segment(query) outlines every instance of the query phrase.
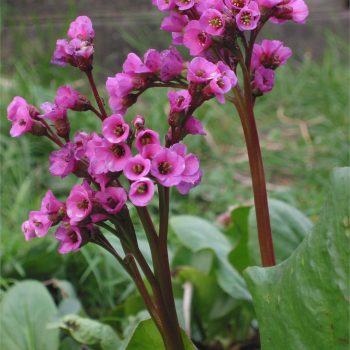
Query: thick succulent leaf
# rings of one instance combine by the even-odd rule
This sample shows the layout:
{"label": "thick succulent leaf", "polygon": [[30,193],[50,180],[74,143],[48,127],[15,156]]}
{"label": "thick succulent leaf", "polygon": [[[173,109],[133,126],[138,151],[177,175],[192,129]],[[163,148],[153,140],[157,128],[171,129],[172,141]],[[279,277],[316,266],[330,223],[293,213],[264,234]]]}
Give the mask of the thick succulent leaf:
{"label": "thick succulent leaf", "polygon": [[228,238],[214,225],[200,218],[193,216],[187,216],[176,216],[171,219],[170,222],[172,229],[185,247],[196,253],[203,250],[212,250],[216,258],[216,272],[218,283],[223,290],[234,298],[241,299],[250,300],[251,297],[247,289],[243,278],[228,261],[228,255],[232,248],[232,245]]}
{"label": "thick succulent leaf", "polygon": [[342,168],[336,170],[333,174],[330,194],[319,221],[312,233],[308,235],[291,257],[279,265],[269,268],[251,267],[246,270],[246,279],[252,294],[260,326],[262,345],[262,350],[344,350],[349,349],[349,271],[350,235],[349,221],[350,185],[350,168]]}
{"label": "thick succulent leaf", "polygon": [[[309,219],[302,213],[299,210],[288,204],[279,200],[271,199],[269,202],[269,210],[275,250],[277,264],[278,263],[282,262],[290,256],[302,241],[307,234],[310,233],[313,225]],[[253,207],[249,216],[249,239],[248,243],[249,253],[251,260],[251,265],[261,265],[257,228],[255,209]]]}
{"label": "thick succulent leaf", "polygon": [[48,330],[47,325],[57,315],[57,309],[52,298],[45,287],[39,282],[29,280],[18,283],[9,289],[5,294],[0,305],[0,312],[1,316],[0,323],[0,348],[3,350],[12,350],[16,349],[25,350],[56,350],[59,346],[59,334],[58,330]]}
{"label": "thick succulent leaf", "polygon": [[[151,319],[141,321],[135,329],[130,335],[129,339],[126,340],[125,344],[121,348],[121,350],[165,350],[165,348],[162,339],[158,330]],[[185,350],[197,350],[184,332],[183,331],[182,336],[184,342]]]}
{"label": "thick succulent leaf", "polygon": [[68,331],[71,336],[78,342],[82,344],[99,346],[103,350],[113,350],[119,348],[121,342],[119,338],[112,328],[97,321],[75,315],[74,314],[65,316],[57,323],[51,324],[51,328],[59,328]]}

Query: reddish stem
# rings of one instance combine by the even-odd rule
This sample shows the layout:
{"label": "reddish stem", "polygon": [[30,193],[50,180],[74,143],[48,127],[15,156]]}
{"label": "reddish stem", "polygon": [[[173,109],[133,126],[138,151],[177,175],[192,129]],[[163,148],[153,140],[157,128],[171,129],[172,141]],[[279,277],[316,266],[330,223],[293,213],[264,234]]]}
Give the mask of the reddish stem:
{"label": "reddish stem", "polygon": [[87,76],[92,90],[96,101],[100,110],[101,114],[101,115],[100,119],[103,120],[107,118],[107,114],[105,109],[104,104],[100,96],[97,88],[92,74],[92,70],[89,70],[85,72]]}

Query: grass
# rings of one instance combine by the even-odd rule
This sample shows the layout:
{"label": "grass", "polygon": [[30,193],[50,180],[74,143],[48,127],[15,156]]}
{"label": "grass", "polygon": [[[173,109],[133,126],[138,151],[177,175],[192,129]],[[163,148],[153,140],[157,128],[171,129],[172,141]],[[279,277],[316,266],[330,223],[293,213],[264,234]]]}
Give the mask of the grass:
{"label": "grass", "polygon": [[[75,179],[71,177],[61,180],[48,176],[48,156],[53,148],[48,141],[27,135],[19,139],[12,139],[8,136],[9,124],[5,119],[7,105],[14,95],[24,96],[31,103],[39,105],[44,101],[52,99],[58,86],[69,83],[89,95],[85,79],[71,68],[62,69],[47,64],[48,56],[45,51],[45,62],[39,58],[34,65],[24,59],[13,65],[12,72],[1,77],[1,126],[0,153],[2,178],[1,185],[1,257],[3,278],[20,278],[29,277],[43,280],[53,277],[70,279],[77,288],[81,298],[89,304],[91,314],[103,314],[103,310],[111,307],[125,286],[125,281],[111,280],[109,276],[116,276],[115,267],[99,250],[90,249],[81,254],[63,258],[57,256],[55,243],[48,239],[38,242],[25,243],[19,226],[26,218],[29,210],[35,210],[47,188],[51,187],[59,197],[64,199]],[[333,167],[349,165],[348,152],[349,139],[348,92],[349,72],[343,58],[346,54],[346,47],[337,40],[332,40],[324,57],[315,62],[309,55],[278,70],[276,87],[272,93],[258,100],[256,108],[256,114],[261,140],[270,197],[284,200],[294,205],[316,220],[326,194],[329,174]],[[191,137],[186,140],[190,150],[200,156],[204,172],[203,183],[186,198],[173,192],[172,212],[198,215],[212,220],[232,206],[251,202],[252,196],[249,177],[249,167],[239,118],[231,105],[223,106],[211,101],[195,114],[204,122],[209,137]],[[155,93],[147,92],[128,115],[129,121],[137,113],[143,114],[149,126],[166,131],[167,104],[166,91],[159,91]],[[74,131],[83,126],[88,130],[99,130],[98,121],[90,114],[70,113]],[[106,297],[102,301],[96,297],[96,288]],[[102,81],[100,81],[102,94],[106,97]],[[89,289],[84,288],[88,282]]]}

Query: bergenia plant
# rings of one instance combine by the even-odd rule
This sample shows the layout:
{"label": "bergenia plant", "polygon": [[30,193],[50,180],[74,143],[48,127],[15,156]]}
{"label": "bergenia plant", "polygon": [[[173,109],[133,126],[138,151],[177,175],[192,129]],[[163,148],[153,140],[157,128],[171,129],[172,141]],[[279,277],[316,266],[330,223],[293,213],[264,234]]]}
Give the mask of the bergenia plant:
{"label": "bergenia plant", "polygon": [[[187,136],[206,134],[202,122],[195,117],[196,110],[209,100],[216,99],[220,104],[229,103],[237,109],[243,128],[250,162],[261,255],[262,266],[273,266],[275,262],[270,225],[264,170],[254,112],[256,99],[272,90],[275,82],[275,71],[290,58],[292,51],[278,40],[264,40],[257,42],[258,34],[267,22],[279,24],[289,21],[303,23],[308,15],[308,9],[303,0],[153,0],[153,4],[165,15],[160,28],[171,33],[173,46],[161,52],[150,48],[141,59],[136,53],[129,53],[124,63],[122,72],[107,78],[106,86],[110,111],[106,107],[93,78],[94,38],[95,33],[91,20],[85,16],[80,16],[71,23],[66,38],[57,40],[51,63],[61,66],[73,66],[85,74],[94,95],[97,106],[69,85],[60,87],[53,102],[44,102],[39,109],[17,95],[8,107],[8,119],[12,122],[11,135],[15,138],[27,133],[49,138],[58,148],[49,156],[49,170],[52,176],[64,178],[69,175],[82,179],[71,190],[66,200],[61,203],[49,189],[38,210],[30,212],[28,220],[23,223],[22,229],[26,240],[44,237],[52,227],[56,228],[55,237],[59,242],[59,254],[77,252],[87,244],[97,244],[111,253],[125,269],[134,281],[154,322],[162,337],[166,350],[183,350],[184,346],[175,307],[167,248],[170,196],[172,189],[185,195],[201,182],[202,174],[198,157],[189,150],[184,142]],[[145,91],[154,88],[167,88],[170,107],[169,114],[163,120],[169,124],[168,134],[162,135],[147,126],[147,116],[130,116],[126,113]],[[69,110],[81,112],[90,111],[101,120],[101,128],[92,133],[81,130],[71,136]],[[149,265],[141,251],[129,210],[134,205],[147,237],[152,255],[153,266]],[[120,239],[124,254],[117,253],[105,234],[106,230]],[[153,201],[158,198],[158,218],[152,218],[147,206]],[[191,59],[184,59],[175,45],[181,45],[188,49]]]}

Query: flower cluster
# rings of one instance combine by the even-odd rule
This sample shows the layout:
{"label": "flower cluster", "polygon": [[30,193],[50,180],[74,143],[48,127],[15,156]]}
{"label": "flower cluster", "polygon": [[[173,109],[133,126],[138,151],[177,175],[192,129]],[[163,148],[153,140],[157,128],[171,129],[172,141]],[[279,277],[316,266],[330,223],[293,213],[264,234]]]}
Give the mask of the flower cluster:
{"label": "flower cluster", "polygon": [[254,44],[251,65],[251,69],[253,74],[252,85],[254,95],[258,96],[269,92],[273,89],[275,76],[274,72],[279,66],[284,65],[291,56],[293,51],[287,47],[283,46],[283,42],[276,40],[271,41],[269,40],[263,40],[261,44]]}
{"label": "flower cluster", "polygon": [[[155,184],[159,184],[165,187],[176,187],[180,193],[185,194],[189,192],[191,188],[199,184],[202,175],[198,158],[191,153],[187,153],[187,147],[183,144],[178,143],[169,148],[161,146],[159,135],[153,130],[144,128],[144,119],[140,116],[136,117],[132,127],[128,125],[120,114],[114,114],[103,121],[101,134],[78,132],[75,136],[73,142],[68,142],[60,149],[52,153],[50,157],[50,171],[52,175],[64,177],[78,170],[85,178],[82,184],[73,187],[65,203],[58,201],[49,190],[42,202],[40,211],[34,211],[29,214],[29,219],[21,226],[27,240],[37,237],[44,237],[51,227],[60,223],[56,233],[56,238],[62,242],[58,251],[62,253],[77,250],[86,239],[94,224],[106,220],[122,211],[128,199],[136,206],[147,206],[151,201],[155,192]],[[127,181],[129,189],[127,193],[120,179],[122,173]],[[137,154],[132,154],[133,144]]]}
{"label": "flower cluster", "polygon": [[308,9],[303,0],[212,0],[206,1],[184,0],[153,0],[153,4],[157,6],[160,11],[165,12],[170,12],[170,15],[163,20],[161,29],[172,33],[173,43],[177,45],[182,44],[190,50],[191,55],[198,55],[203,53],[216,44],[218,37],[232,37],[239,34],[239,32],[250,31],[255,29],[269,19],[274,23],[283,23],[288,20],[292,20],[298,23],[303,23],[308,15]]}
{"label": "flower cluster", "polygon": [[[182,194],[186,194],[201,182],[202,174],[198,158],[188,151],[183,139],[188,135],[206,135],[203,125],[193,114],[206,101],[215,97],[221,104],[228,100],[235,104],[240,113],[257,97],[271,91],[274,85],[275,70],[286,63],[293,52],[279,41],[263,40],[261,44],[256,44],[255,40],[260,30],[266,22],[283,23],[289,19],[302,24],[309,13],[304,0],[152,0],[161,12],[169,12],[162,22],[161,29],[172,33],[173,44],[186,46],[193,57],[187,62],[174,46],[161,52],[150,48],[141,59],[136,53],[130,53],[124,62],[122,72],[108,78],[106,84],[112,114],[108,116],[93,79],[92,70],[94,48],[93,41],[95,34],[91,20],[85,16],[80,16],[72,22],[67,33],[68,39],[57,40],[52,62],[62,66],[70,64],[86,73],[98,106],[98,111],[86,97],[68,85],[60,87],[53,102],[46,102],[41,105],[42,113],[20,96],[15,97],[8,107],[8,119],[12,122],[11,136],[16,137],[29,132],[38,136],[46,136],[58,146],[49,156],[49,170],[52,175],[64,178],[71,174],[83,179],[81,183],[74,186],[65,202],[58,201],[50,190],[46,193],[39,211],[30,212],[29,218],[22,226],[26,240],[45,236],[51,227],[57,225],[56,238],[61,242],[59,252],[64,253],[77,250],[91,239],[97,225],[108,221],[115,222],[126,213],[128,200],[136,207],[145,207],[151,203],[157,186],[161,189],[175,187]],[[168,93],[170,109],[167,118],[169,128],[163,145],[157,132],[145,126],[145,118],[136,115],[132,123],[127,123],[125,114],[147,88],[175,88]],[[102,121],[100,132],[77,131],[72,139],[68,111],[93,111]],[[239,85],[237,69],[242,68],[244,88]],[[251,34],[249,41],[246,36],[247,31]]]}
{"label": "flower cluster", "polygon": [[172,47],[159,53],[156,49],[151,49],[146,52],[142,61],[139,56],[134,53],[130,53],[123,65],[123,72],[107,79],[106,87],[109,94],[109,104],[114,113],[125,113],[128,107],[135,103],[138,96],[147,89],[151,87],[156,87],[157,83],[168,82],[181,75],[185,67],[184,61],[181,55],[176,49]]}
{"label": "flower cluster", "polygon": [[76,20],[72,22],[67,33],[68,39],[61,39],[57,40],[55,50],[52,59],[52,63],[62,66],[69,64],[84,71],[90,70],[92,67],[92,63],[94,50],[93,41],[95,34],[90,18],[86,16],[79,16]]}

